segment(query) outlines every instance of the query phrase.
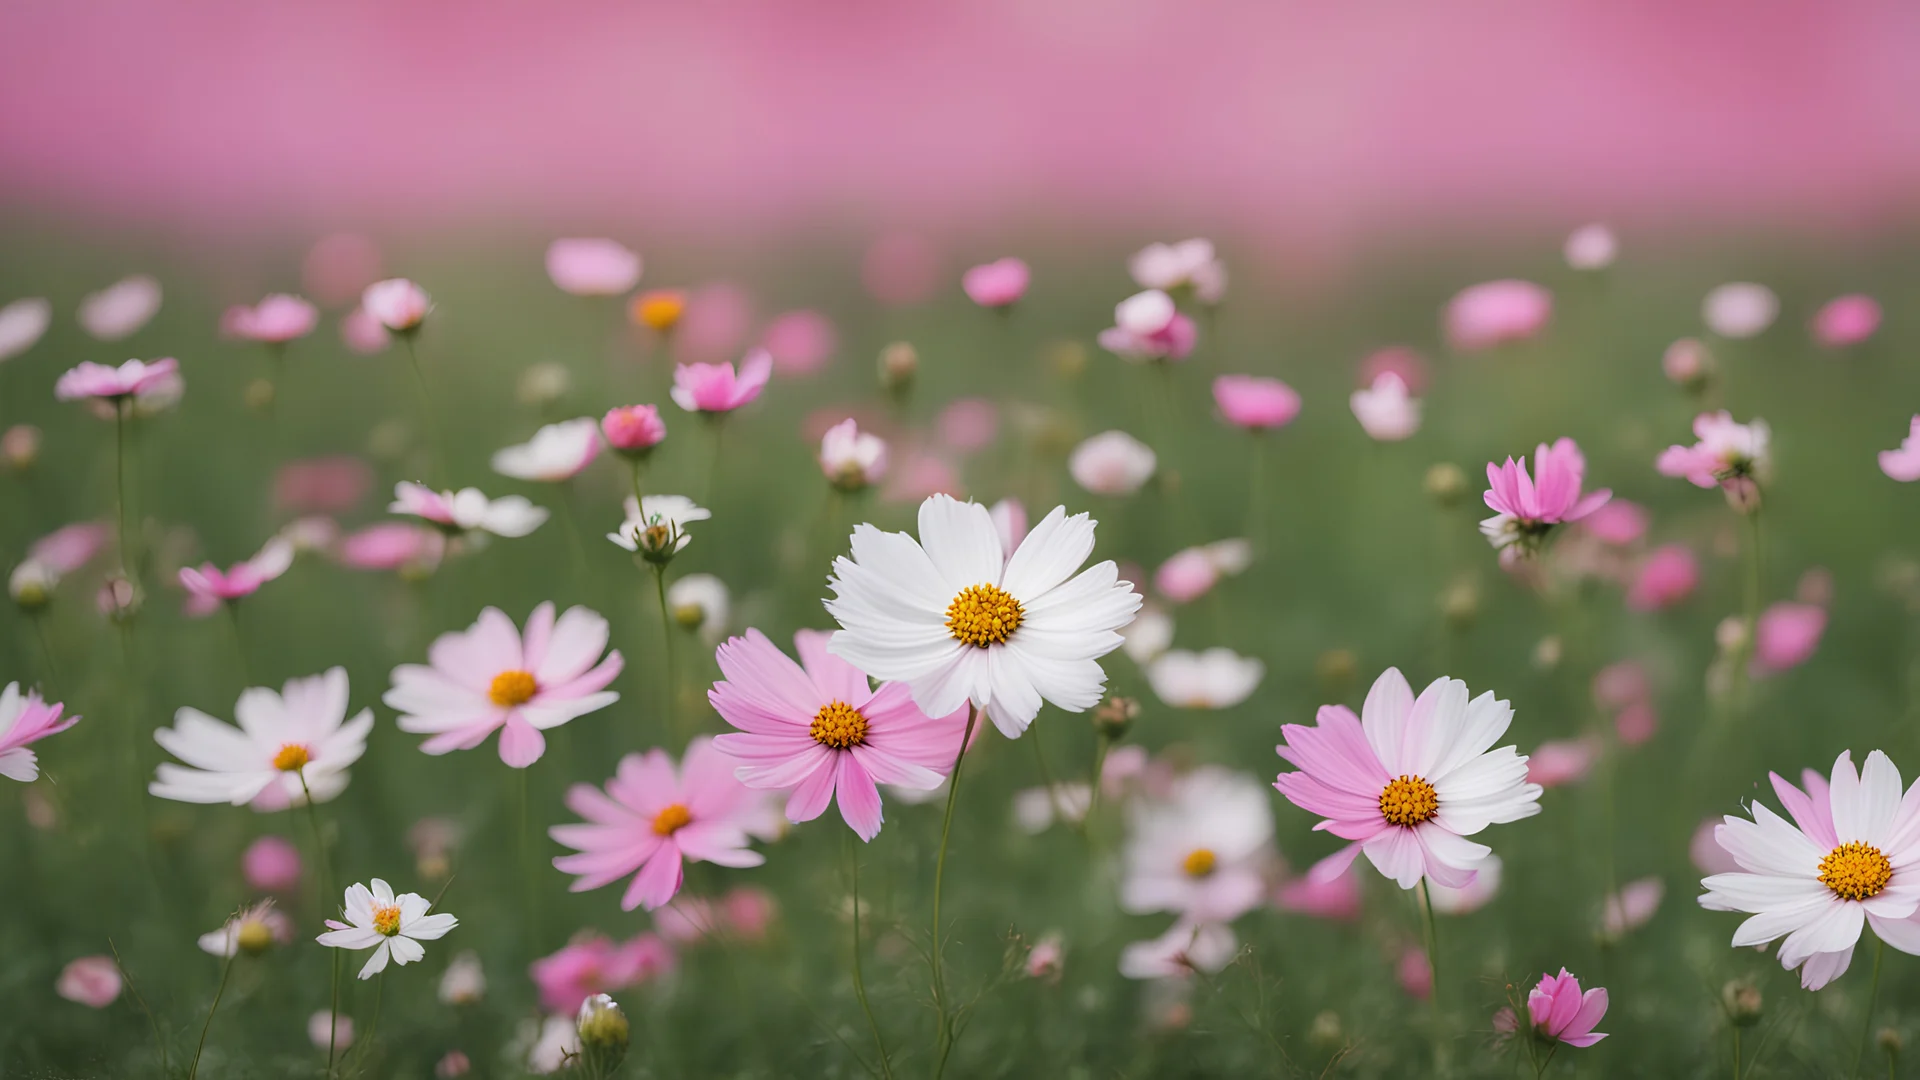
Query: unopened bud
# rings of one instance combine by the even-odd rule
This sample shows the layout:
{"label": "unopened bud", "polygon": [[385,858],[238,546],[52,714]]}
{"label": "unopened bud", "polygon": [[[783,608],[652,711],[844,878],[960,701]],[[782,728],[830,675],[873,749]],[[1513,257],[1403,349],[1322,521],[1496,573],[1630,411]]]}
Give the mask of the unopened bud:
{"label": "unopened bud", "polygon": [[888,344],[881,350],[878,362],[878,372],[880,384],[883,390],[896,397],[904,397],[910,388],[918,369],[917,349],[908,342],[900,341]]}
{"label": "unopened bud", "polygon": [[1739,476],[1723,481],[1721,486],[1729,506],[1737,512],[1743,514],[1752,514],[1760,509],[1762,498],[1761,488],[1756,480],[1747,476]]}
{"label": "unopened bud", "polygon": [[1423,486],[1424,492],[1442,508],[1450,508],[1458,504],[1468,491],[1469,483],[1465,472],[1459,467],[1450,463],[1439,463],[1430,467],[1425,476]]}
{"label": "unopened bud", "polygon": [[9,428],[0,437],[0,457],[10,469],[23,470],[31,467],[37,459],[41,441],[41,430],[31,425],[20,424]]}
{"label": "unopened bud", "polygon": [[1564,650],[1562,639],[1556,635],[1550,635],[1541,639],[1534,648],[1531,657],[1533,665],[1541,671],[1552,671],[1560,664]]}
{"label": "unopened bud", "polygon": [[1691,393],[1699,393],[1710,384],[1714,371],[1713,357],[1706,345],[1697,339],[1683,337],[1670,345],[1662,357],[1662,369],[1669,380]]}
{"label": "unopened bud", "polygon": [[1457,628],[1466,626],[1474,621],[1480,612],[1481,600],[1477,586],[1473,581],[1463,580],[1448,587],[1442,594],[1440,600],[1441,611],[1446,620]]}
{"label": "unopened bud", "polygon": [[1094,709],[1092,719],[1097,732],[1104,738],[1116,740],[1122,737],[1140,713],[1140,703],[1134,699],[1116,696],[1108,698]]}
{"label": "unopened bud", "polygon": [[241,923],[238,931],[236,941],[240,950],[250,955],[259,955],[267,951],[274,943],[272,931],[265,922],[258,919],[250,919]]}
{"label": "unopened bud", "polygon": [[624,1059],[630,1040],[630,1027],[627,1019],[617,1003],[607,994],[596,994],[583,1001],[578,1014],[577,1029],[581,1046],[581,1055],[590,1068],[589,1075],[609,1075]]}
{"label": "unopened bud", "polygon": [[1737,616],[1728,616],[1717,625],[1715,633],[1716,644],[1721,652],[1731,654],[1743,649],[1747,642],[1747,628],[1744,618]]}
{"label": "unopened bud", "polygon": [[37,611],[51,602],[52,592],[58,581],[58,577],[51,568],[37,560],[30,558],[15,568],[9,580],[9,593],[21,608],[28,611]]}
{"label": "unopened bud", "polygon": [[1752,1026],[1760,1020],[1763,1010],[1763,997],[1757,985],[1747,979],[1728,981],[1723,987],[1721,993],[1722,1004],[1731,1022],[1740,1027]]}

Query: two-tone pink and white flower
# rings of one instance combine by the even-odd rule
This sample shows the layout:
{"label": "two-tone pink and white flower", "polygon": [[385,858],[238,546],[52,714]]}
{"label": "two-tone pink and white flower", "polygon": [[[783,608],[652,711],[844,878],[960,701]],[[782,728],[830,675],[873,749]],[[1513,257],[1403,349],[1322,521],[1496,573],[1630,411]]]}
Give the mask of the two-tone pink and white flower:
{"label": "two-tone pink and white flower", "polygon": [[362,292],[361,308],[388,332],[405,336],[415,333],[433,308],[433,303],[425,290],[410,280],[395,278],[374,282]]}
{"label": "two-tone pink and white flower", "polygon": [[1421,423],[1421,401],[1411,395],[1407,382],[1395,371],[1384,371],[1375,377],[1368,387],[1353,392],[1350,398],[1350,408],[1366,434],[1377,441],[1388,442],[1405,440],[1417,432]]}
{"label": "two-tone pink and white flower", "polygon": [[252,594],[265,584],[280,577],[291,567],[295,554],[295,545],[289,540],[275,536],[255,555],[224,570],[209,561],[198,567],[182,567],[177,579],[190,596],[188,614],[204,615],[216,610],[221,603],[232,603]]}
{"label": "two-tone pink and white flower", "polygon": [[1179,311],[1173,299],[1165,291],[1150,289],[1120,302],[1115,309],[1115,325],[1100,332],[1097,339],[1101,346],[1122,359],[1135,362],[1184,360],[1192,351],[1197,341],[1197,328],[1190,317]]}
{"label": "two-tone pink and white flower", "polygon": [[539,482],[562,482],[578,476],[601,452],[599,424],[589,416],[542,426],[528,442],[503,448],[493,455],[490,463],[495,472],[516,479]]}
{"label": "two-tone pink and white flower", "polygon": [[1189,290],[1199,303],[1210,306],[1217,304],[1223,299],[1228,280],[1227,270],[1211,241],[1200,237],[1174,243],[1152,243],[1133,255],[1128,262],[1129,274],[1141,288],[1170,292]]}
{"label": "two-tone pink and white flower", "polygon": [[188,706],[176,711],[174,727],[156,730],[154,741],[184,764],[160,763],[148,792],[157,797],[189,803],[247,805],[265,813],[304,803],[310,794],[313,801],[327,801],[344,791],[349,779],[348,768],[362,756],[374,720],[372,710],[365,708],[348,720],[349,686],[346,669],[337,667],[317,676],[288,680],[280,693],[262,686],[244,690],[235,705],[236,728]]}
{"label": "two-tone pink and white flower", "polygon": [[1496,514],[1480,522],[1480,530],[1497,550],[1517,545],[1524,551],[1536,550],[1557,525],[1582,520],[1604,506],[1612,496],[1609,488],[1583,494],[1585,459],[1572,439],[1563,437],[1551,444],[1542,443],[1535,449],[1533,477],[1529,475],[1525,457],[1516,462],[1511,456],[1502,465],[1487,464],[1487,477],[1491,488],[1483,494],[1485,503]]}
{"label": "two-tone pink and white flower", "polygon": [[1686,479],[1702,489],[1728,485],[1742,481],[1766,482],[1770,469],[1770,427],[1759,418],[1745,424],[1736,423],[1727,411],[1718,411],[1696,415],[1692,428],[1698,442],[1690,446],[1673,445],[1660,454],[1655,466],[1662,475]]}
{"label": "two-tone pink and white flower", "polygon": [[235,337],[268,345],[281,345],[310,334],[318,324],[319,311],[312,303],[300,297],[287,294],[270,294],[253,306],[241,305],[229,309],[222,318],[222,330]]}
{"label": "two-tone pink and white flower", "polygon": [[27,748],[34,743],[68,729],[82,719],[76,715],[62,718],[63,704],[44,702],[35,691],[22,692],[17,681],[0,690],[0,775],[23,783],[35,781],[39,774],[36,752]]}
{"label": "two-tone pink and white flower", "polygon": [[165,387],[178,376],[178,361],[170,357],[148,362],[132,358],[117,367],[88,362],[82,363],[60,376],[55,385],[55,397],[60,401],[93,400],[114,403]]}
{"label": "two-tone pink and white flower", "polygon": [[389,512],[422,518],[450,535],[483,532],[510,538],[524,537],[548,520],[549,512],[519,495],[490,499],[476,488],[437,492],[423,485],[404,481],[396,484],[394,501],[388,507]]}
{"label": "two-tone pink and white flower", "polygon": [[125,278],[97,292],[89,294],[82,299],[78,311],[78,318],[83,328],[90,336],[103,341],[116,341],[130,336],[148,323],[158,312],[162,303],[162,287],[156,279],[147,274],[137,274]]}
{"label": "two-tone pink and white flower", "polygon": [[887,443],[877,435],[860,431],[856,419],[849,417],[827,430],[822,439],[818,459],[822,472],[835,487],[849,491],[857,491],[870,486],[884,477],[887,466]]}
{"label": "two-tone pink and white flower", "polygon": [[769,380],[773,369],[773,357],[766,349],[755,349],[744,358],[737,373],[733,363],[716,364],[702,363],[681,364],[675,368],[671,398],[684,410],[689,412],[721,414],[735,410],[757,399]]}
{"label": "two-tone pink and white flower", "polygon": [[1878,455],[1878,463],[1884,474],[1895,481],[1904,482],[1920,481],[1920,415],[1915,415],[1911,421],[1909,433],[1895,450],[1881,451]]}

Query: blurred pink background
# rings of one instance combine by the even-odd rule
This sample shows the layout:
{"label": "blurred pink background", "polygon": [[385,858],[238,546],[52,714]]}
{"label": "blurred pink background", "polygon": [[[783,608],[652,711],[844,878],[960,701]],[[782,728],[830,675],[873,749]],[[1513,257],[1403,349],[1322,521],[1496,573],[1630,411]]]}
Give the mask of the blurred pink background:
{"label": "blurred pink background", "polygon": [[972,0],[966,3],[310,3],[11,0],[0,25],[0,214],[227,230],[467,224],[509,216],[533,226],[694,234],[803,226],[1243,228],[1275,236],[1342,243],[1410,225],[1497,220],[1561,227],[1597,217],[1695,228],[1779,218],[1837,228],[1911,217],[1920,182],[1920,4],[1629,3],[1296,5],[1144,0]]}

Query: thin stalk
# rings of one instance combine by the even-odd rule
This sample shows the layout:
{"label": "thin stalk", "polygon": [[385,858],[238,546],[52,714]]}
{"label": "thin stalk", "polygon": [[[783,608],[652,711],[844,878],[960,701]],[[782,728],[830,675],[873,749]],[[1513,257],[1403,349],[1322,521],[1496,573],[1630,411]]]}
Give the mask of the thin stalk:
{"label": "thin stalk", "polygon": [[674,641],[674,636],[664,585],[665,568],[658,564],[652,564],[661,623],[665,677],[663,681],[663,705],[665,722],[676,744],[684,744],[683,734],[679,728],[676,705],[677,687]]}
{"label": "thin stalk", "polygon": [[233,935],[237,933],[237,928],[230,920],[229,927],[228,954],[222,967],[221,979],[215,996],[203,1025],[190,1069],[188,1080],[196,1080],[198,1066],[212,1021],[222,998],[238,950],[234,946]]}
{"label": "thin stalk", "polygon": [[587,553],[573,503],[572,483],[564,483],[559,486],[560,516],[569,539],[576,585],[585,596],[590,592],[590,574]]}
{"label": "thin stalk", "polygon": [[523,894],[522,899],[530,935],[534,936],[533,951],[538,953],[540,924],[535,887],[536,872],[532,854],[529,801],[529,768],[514,769],[518,775],[517,788],[518,815],[517,840]]}
{"label": "thin stalk", "polygon": [[1444,1030],[1440,1021],[1441,1005],[1441,967],[1438,956],[1436,923],[1426,880],[1422,879],[1416,887],[1417,899],[1422,917],[1423,934],[1430,975],[1430,1004],[1433,1015],[1433,1032],[1436,1069],[1442,1065],[1444,1040]]}
{"label": "thin stalk", "polygon": [[643,459],[637,456],[628,458],[633,496],[638,506],[643,500],[643,494],[642,475],[644,466]]}
{"label": "thin stalk", "polygon": [[1885,948],[1884,940],[1876,938],[1875,954],[1868,1001],[1862,1020],[1862,1026],[1854,1060],[1848,1074],[1849,1078],[1857,1077],[1859,1072],[1872,1028],[1871,1023],[1876,1005],[1880,974]]}
{"label": "thin stalk", "polygon": [[413,338],[413,333],[400,334],[405,345],[409,362],[421,400],[421,413],[431,441],[431,454],[438,482],[446,482],[446,473],[443,455],[444,440],[440,433],[438,417],[434,410],[430,391],[419,362]]}
{"label": "thin stalk", "polygon": [[1085,819],[1075,820],[1069,814],[1063,797],[1046,761],[1037,731],[1030,728],[1026,739],[1032,743],[1040,777],[1048,794],[1049,803],[1057,819],[1085,833]]}
{"label": "thin stalk", "polygon": [[859,851],[854,845],[854,834],[849,829],[845,834],[845,846],[850,868],[853,909],[853,925],[851,959],[854,990],[872,1032],[883,1076],[891,1080],[892,1075],[890,1061],[878,1023],[869,1002],[862,971],[859,878]]}
{"label": "thin stalk", "polygon": [[1245,529],[1256,558],[1265,554],[1266,517],[1265,508],[1265,475],[1268,437],[1265,432],[1255,430],[1252,434],[1253,445],[1249,473],[1248,521]]}
{"label": "thin stalk", "polygon": [[941,913],[945,863],[949,844],[950,831],[966,750],[979,717],[978,706],[970,709],[961,744],[948,780],[949,790],[942,822],[940,846],[937,854],[933,897],[930,963],[938,1022],[937,1038],[938,1060],[935,1077],[942,1076],[953,1043],[953,1035],[943,974],[941,936],[942,932]]}
{"label": "thin stalk", "polygon": [[127,398],[115,401],[116,479],[116,509],[119,551],[122,569],[130,583],[138,587],[139,577],[136,568],[138,561],[133,552],[128,525],[126,474],[127,470],[127,427],[131,405]]}
{"label": "thin stalk", "polygon": [[1096,749],[1089,781],[1089,799],[1084,821],[1090,828],[1099,797],[1105,761],[1114,740],[1108,735],[1104,729],[1096,730]]}
{"label": "thin stalk", "polygon": [[[328,898],[334,894],[334,882],[329,849],[320,825],[316,808],[303,769],[299,774],[309,823],[321,869],[321,901],[318,907],[321,912],[327,911]],[[332,1079],[336,1050],[341,949],[331,949],[331,966],[328,1048],[326,1074],[328,1080]]]}
{"label": "thin stalk", "polygon": [[363,1067],[372,1054],[382,1010],[386,974],[383,972],[377,981],[375,1007],[366,1037],[361,1043],[360,1063]]}
{"label": "thin stalk", "polygon": [[1756,507],[1747,514],[1750,529],[1747,542],[1746,579],[1744,585],[1743,642],[1733,676],[1736,688],[1734,706],[1737,712],[1744,713],[1747,707],[1750,688],[1749,670],[1757,649],[1757,624],[1761,607],[1763,560],[1761,511]]}
{"label": "thin stalk", "polygon": [[1741,1080],[1743,1074],[1742,1063],[1742,1041],[1741,1028],[1740,1024],[1734,1024],[1732,1030],[1733,1072],[1734,1080]]}
{"label": "thin stalk", "polygon": [[56,697],[54,685],[59,679],[55,656],[45,630],[43,610],[35,609],[29,617],[43,655],[46,672],[42,682],[48,699]]}
{"label": "thin stalk", "polygon": [[117,968],[128,991],[147,1020],[159,1050],[162,1064],[161,1075],[164,1077],[170,1074],[169,1058],[167,1043],[160,1029],[156,1018],[137,988],[131,975],[127,970],[113,941],[109,938],[109,945]]}

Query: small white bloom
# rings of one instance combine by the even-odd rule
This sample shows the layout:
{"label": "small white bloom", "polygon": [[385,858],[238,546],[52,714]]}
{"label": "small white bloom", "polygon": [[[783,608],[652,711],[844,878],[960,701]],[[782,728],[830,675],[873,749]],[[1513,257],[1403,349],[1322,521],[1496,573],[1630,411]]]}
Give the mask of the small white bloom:
{"label": "small white bloom", "polygon": [[214,956],[226,958],[241,952],[257,954],[276,944],[286,944],[292,941],[293,927],[291,921],[274,907],[273,901],[268,900],[238,912],[219,928],[199,937],[197,943],[200,949]]}
{"label": "small white bloom", "polygon": [[1172,617],[1156,606],[1148,605],[1143,607],[1134,621],[1120,631],[1124,638],[1123,651],[1138,664],[1146,665],[1167,650],[1173,641],[1174,627]]}
{"label": "small white bloom", "polygon": [[1612,265],[1618,253],[1618,242],[1613,230],[1604,224],[1596,223],[1581,227],[1570,234],[1564,244],[1563,255],[1570,268],[1577,270],[1602,270]]}
{"label": "small white bloom", "polygon": [[162,302],[161,285],[149,275],[133,275],[83,298],[78,311],[79,321],[88,334],[99,340],[114,341],[128,337],[149,322],[158,311]]}
{"label": "small white bloom", "polygon": [[1113,496],[1130,495],[1138,491],[1153,475],[1157,466],[1157,458],[1153,450],[1125,432],[1112,430],[1088,438],[1076,447],[1069,458],[1069,472],[1081,487],[1093,494]]}
{"label": "small white bloom", "polygon": [[443,1004],[460,1005],[475,1003],[484,998],[487,982],[478,954],[471,950],[466,950],[454,956],[443,975],[438,988],[438,997]]}
{"label": "small white bloom", "polygon": [[860,490],[883,478],[887,464],[887,444],[876,435],[859,431],[856,420],[849,418],[830,428],[823,437],[818,458],[821,469],[829,481],[837,487],[849,491]]}
{"label": "small white bloom", "polygon": [[327,920],[329,930],[315,939],[324,946],[354,950],[375,949],[357,976],[363,981],[384,970],[390,959],[401,966],[422,959],[426,953],[420,942],[438,939],[459,925],[451,914],[428,914],[432,903],[414,892],[396,896],[386,881],[374,877],[370,887],[356,883],[345,889],[343,913],[347,921]]}
{"label": "small white bloom", "polygon": [[1395,372],[1382,372],[1368,388],[1354,392],[1350,399],[1351,409],[1368,436],[1380,441],[1402,441],[1417,432],[1421,423],[1421,402],[1411,396],[1404,380]]}
{"label": "small white bloom", "polygon": [[29,558],[15,567],[9,578],[9,594],[18,603],[26,607],[37,607],[46,603],[60,580],[59,574],[49,564],[37,559]]}
{"label": "small white bloom", "polygon": [[547,520],[549,512],[520,496],[509,496],[493,500],[476,488],[437,492],[416,483],[402,482],[396,485],[395,501],[389,505],[389,512],[420,517],[447,532],[485,532],[509,538],[527,536]]}
{"label": "small white bloom", "polygon": [[601,450],[598,422],[588,416],[544,426],[528,442],[501,449],[492,456],[491,465],[496,472],[515,479],[544,482],[561,482],[576,476],[592,462]]}
{"label": "small white bloom", "polygon": [[1125,299],[1115,306],[1115,325],[1126,333],[1144,337],[1165,330],[1177,314],[1177,307],[1171,297],[1159,289],[1150,289]]}
{"label": "small white bloom", "polygon": [[403,334],[413,331],[422,323],[433,307],[431,299],[421,287],[409,280],[395,278],[372,283],[363,291],[361,307],[388,331]]}
{"label": "small white bloom", "polygon": [[23,353],[39,341],[51,323],[52,309],[50,302],[44,298],[27,298],[14,301],[0,308],[0,362]]}
{"label": "small white bloom", "polygon": [[639,501],[630,496],[624,501],[625,519],[617,532],[607,534],[607,539],[628,551],[646,554],[663,554],[669,558],[685,548],[692,539],[686,528],[689,523],[711,519],[711,510],[697,506],[690,498],[678,495],[650,495]]}
{"label": "small white bloom", "polygon": [[1129,261],[1130,275],[1143,288],[1167,291],[1191,286],[1196,299],[1204,304],[1217,304],[1223,297],[1227,282],[1227,273],[1223,262],[1217,258],[1214,247],[1209,240],[1195,238],[1172,244],[1154,243],[1136,253]]}
{"label": "small white bloom", "polygon": [[1057,815],[1072,823],[1084,819],[1091,805],[1091,789],[1088,784],[1078,782],[1057,784],[1050,789],[1045,787],[1025,789],[1016,793],[1013,804],[1014,818],[1018,827],[1026,834],[1037,835],[1051,827]]}
{"label": "small white bloom", "polygon": [[1246,701],[1264,676],[1264,664],[1256,658],[1243,657],[1223,647],[1214,647],[1199,653],[1176,649],[1162,654],[1148,665],[1147,676],[1157,696],[1166,704],[1180,708],[1226,709]]}
{"label": "small white bloom", "polygon": [[1702,319],[1715,334],[1732,339],[1753,338],[1768,328],[1778,315],[1779,299],[1770,288],[1756,283],[1736,282],[1718,286],[1707,294],[1702,305]]}
{"label": "small white bloom", "polygon": [[157,797],[192,803],[252,804],[261,811],[277,810],[302,803],[308,790],[315,801],[327,801],[344,790],[350,777],[346,769],[362,756],[374,715],[366,708],[347,721],[349,689],[346,669],[337,667],[317,676],[289,680],[281,693],[259,686],[242,691],[235,708],[237,729],[191,707],[177,710],[174,727],[156,730],[155,741],[186,765],[162,763],[148,791]]}
{"label": "small white bloom", "polygon": [[720,579],[710,574],[689,574],[676,579],[666,590],[667,607],[674,620],[687,629],[696,630],[705,638],[716,641],[726,632],[730,611],[730,599],[728,589]]}
{"label": "small white bloom", "polygon": [[1193,923],[1182,920],[1177,922],[1160,938],[1126,945],[1122,952],[1119,963],[1120,974],[1130,979],[1176,979],[1189,977],[1195,970],[1211,974],[1223,969],[1237,952],[1237,939],[1231,927],[1218,923]]}

